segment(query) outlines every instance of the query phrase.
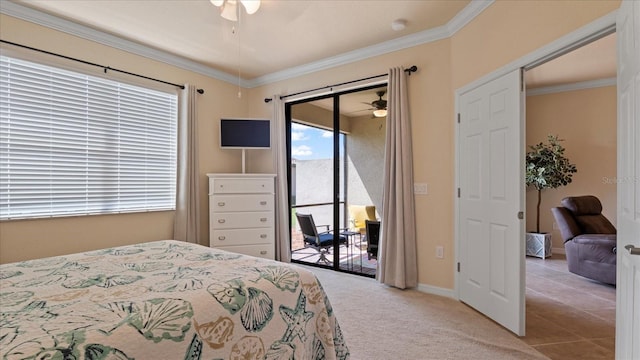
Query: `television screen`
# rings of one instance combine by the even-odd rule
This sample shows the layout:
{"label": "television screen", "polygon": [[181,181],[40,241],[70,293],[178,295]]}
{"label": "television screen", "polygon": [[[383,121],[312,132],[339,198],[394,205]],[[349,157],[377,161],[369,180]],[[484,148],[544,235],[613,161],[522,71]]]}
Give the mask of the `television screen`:
{"label": "television screen", "polygon": [[220,119],[220,147],[225,148],[251,149],[254,148],[270,148],[270,120],[266,119]]}

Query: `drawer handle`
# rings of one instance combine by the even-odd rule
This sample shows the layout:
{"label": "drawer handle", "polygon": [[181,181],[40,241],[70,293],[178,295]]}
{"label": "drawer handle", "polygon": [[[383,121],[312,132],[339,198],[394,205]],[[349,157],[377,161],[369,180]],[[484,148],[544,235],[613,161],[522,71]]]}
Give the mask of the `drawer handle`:
{"label": "drawer handle", "polygon": [[260,218],[261,223],[262,222],[266,222],[267,220],[267,218]]}
{"label": "drawer handle", "polygon": [[227,238],[224,236],[219,236],[218,239],[222,241],[223,241]]}
{"label": "drawer handle", "polygon": [[267,251],[263,250],[261,251],[260,252],[261,255],[266,255],[267,253]]}
{"label": "drawer handle", "polygon": [[266,205],[267,203],[267,201],[260,201],[260,205]]}
{"label": "drawer handle", "polygon": [[218,202],[218,206],[222,207],[225,206],[225,202]]}
{"label": "drawer handle", "polygon": [[220,224],[225,223],[226,220],[224,219],[218,219],[218,223],[222,223]]}
{"label": "drawer handle", "polygon": [[260,238],[264,239],[267,238],[267,234],[262,234],[261,233]]}

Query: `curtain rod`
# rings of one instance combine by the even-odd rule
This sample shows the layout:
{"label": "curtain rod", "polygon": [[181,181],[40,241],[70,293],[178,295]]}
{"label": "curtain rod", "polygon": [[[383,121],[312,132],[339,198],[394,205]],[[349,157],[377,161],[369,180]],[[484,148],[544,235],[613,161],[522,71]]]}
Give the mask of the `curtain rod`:
{"label": "curtain rod", "polygon": [[[389,74],[381,74],[372,76],[355,80],[340,83],[303,91],[291,94],[280,96],[280,99],[285,99],[285,98],[310,92],[326,89],[358,82],[377,78],[386,76]],[[416,65],[414,65],[409,68],[403,70],[410,76],[412,72],[416,72],[418,69]],[[273,100],[270,98],[265,98],[263,102],[268,103]]]}
{"label": "curtain rod", "polygon": [[[8,41],[0,39],[0,42],[19,47],[55,56],[93,66],[98,67],[103,69],[106,74],[109,70],[149,80],[154,81],[184,89],[184,85],[177,84],[157,79],[134,73],[119,69],[90,62],[84,60],[63,55],[32,47]],[[204,94],[204,89],[197,89],[197,93]]]}

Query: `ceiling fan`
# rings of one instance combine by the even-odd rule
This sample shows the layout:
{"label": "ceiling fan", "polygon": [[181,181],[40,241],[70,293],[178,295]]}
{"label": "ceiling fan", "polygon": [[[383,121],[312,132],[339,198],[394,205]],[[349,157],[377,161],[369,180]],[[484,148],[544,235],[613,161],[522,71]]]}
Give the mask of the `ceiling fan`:
{"label": "ceiling fan", "polygon": [[380,98],[369,103],[371,104],[367,103],[365,104],[370,105],[374,108],[370,109],[370,110],[374,110],[373,113],[375,117],[385,117],[387,114],[387,101],[382,99],[382,97],[386,92],[387,91],[381,90],[376,92],[376,95]]}

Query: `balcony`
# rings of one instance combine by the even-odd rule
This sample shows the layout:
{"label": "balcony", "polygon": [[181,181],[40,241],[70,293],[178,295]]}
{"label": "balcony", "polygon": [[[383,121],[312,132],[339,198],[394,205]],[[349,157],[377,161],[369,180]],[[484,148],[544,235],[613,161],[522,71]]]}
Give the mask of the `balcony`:
{"label": "balcony", "polygon": [[[326,224],[330,224],[332,203],[317,203],[315,204],[306,204],[294,206],[291,211],[292,227],[291,240],[292,238],[292,259],[300,262],[321,265],[332,268],[333,266],[334,250],[329,250],[327,257],[330,263],[320,262],[320,253],[317,248],[305,246],[302,233],[297,223],[296,212],[308,214],[312,214],[320,231],[326,231]],[[365,234],[349,231],[350,229],[341,226],[339,230],[347,239],[347,244],[338,246],[339,262],[339,269],[345,271],[374,277],[376,273],[377,261],[375,257],[370,257],[367,253],[367,246]],[[345,202],[340,202],[341,214],[345,214]]]}
{"label": "balcony", "polygon": [[[383,85],[338,95],[340,113],[338,121],[333,111],[336,99],[333,95],[292,105],[290,113],[291,129],[291,216],[292,260],[375,277],[377,260],[368,258],[365,233],[348,234],[348,243],[332,249],[326,254],[327,262],[318,262],[320,255],[317,248],[305,246],[297,221],[296,213],[312,215],[316,225],[330,225],[331,230],[336,229],[342,233],[348,228],[352,228],[350,222],[349,205],[364,205],[382,209],[383,176],[386,118],[372,116],[371,100],[381,96],[377,93],[387,88]],[[337,218],[334,220],[334,205],[337,209]],[[336,251],[338,264],[333,264]],[[378,213],[372,218],[379,218]]]}

